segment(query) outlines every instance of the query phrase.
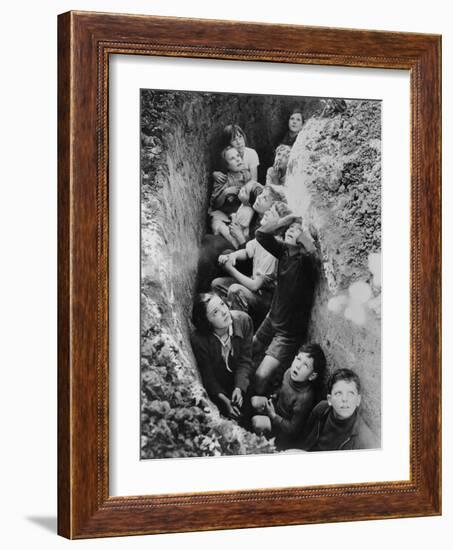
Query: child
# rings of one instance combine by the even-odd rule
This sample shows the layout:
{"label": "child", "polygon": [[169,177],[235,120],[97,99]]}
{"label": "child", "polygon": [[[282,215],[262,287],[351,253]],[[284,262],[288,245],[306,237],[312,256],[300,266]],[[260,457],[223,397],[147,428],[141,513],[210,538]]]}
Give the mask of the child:
{"label": "child", "polygon": [[[275,284],[276,258],[264,249],[254,238],[247,242],[244,248],[228,254],[220,255],[218,261],[229,276],[216,278],[211,284],[212,290],[230,303],[232,309],[245,311],[257,322],[261,322],[269,309]],[[288,206],[282,202],[276,202],[263,215],[260,223],[265,224],[268,218],[276,216],[280,218],[290,213]],[[252,259],[252,273],[249,277],[236,268],[236,261],[244,261],[248,259]]]}
{"label": "child", "polygon": [[247,391],[252,370],[252,339],[253,331],[251,318],[245,313],[237,311],[230,311],[228,307],[217,295],[210,293],[198,295],[195,300],[192,313],[192,320],[196,329],[191,336],[192,347],[203,382],[209,396],[225,415],[236,419],[240,417],[244,398]]}
{"label": "child", "polygon": [[238,194],[238,197],[241,203],[237,211],[231,215],[231,224],[229,228],[230,241],[237,250],[241,245],[241,239],[237,238],[235,234],[231,229],[233,225],[237,225],[242,237],[247,241],[250,239],[250,225],[255,213],[255,212],[252,206],[257,198],[263,191],[264,187],[256,181],[251,180],[241,188]]}
{"label": "child", "polygon": [[[221,152],[227,169],[226,183],[215,183],[211,199],[211,209],[210,213],[212,230],[215,235],[221,235],[235,246],[234,241],[230,235],[229,226],[231,222],[231,215],[237,212],[241,204],[238,195],[240,190],[250,179],[250,172],[245,167],[242,159],[238,151],[233,146],[228,146]],[[252,209],[249,205],[250,217],[254,215]]]}
{"label": "child", "polygon": [[327,401],[320,402],[313,410],[307,423],[306,435],[303,442],[302,448],[307,451],[318,451],[364,449],[373,449],[379,447],[375,437],[363,420],[358,409],[361,402],[361,387],[358,375],[350,369],[344,368],[335,371],[329,379]]}
{"label": "child", "polygon": [[282,384],[274,400],[261,396],[254,396],[251,400],[252,406],[259,414],[252,417],[252,426],[255,433],[276,436],[276,444],[278,449],[297,448],[302,436],[306,422],[316,402],[316,386],[323,381],[326,362],[324,354],[319,344],[307,344],[302,347],[290,366],[284,374]]}
{"label": "child", "polygon": [[[250,171],[251,180],[258,181],[258,174],[259,158],[257,153],[254,149],[247,147],[247,140],[244,132],[241,127],[235,124],[231,124],[224,127],[221,138],[221,149],[225,148],[229,146],[235,147],[243,160],[245,168]],[[226,177],[224,173],[220,171],[215,171],[213,174],[214,181],[220,184],[224,184],[226,181]]]}
{"label": "child", "polygon": [[286,173],[291,147],[287,145],[282,144],[277,147],[273,166],[269,167],[266,176],[266,186],[272,186],[282,197],[286,197],[286,189],[285,185],[286,179]]}
{"label": "child", "polygon": [[[314,245],[304,234],[301,221],[294,221],[294,216],[286,216],[286,218],[270,220],[256,231],[256,241],[278,260],[277,283],[269,313],[258,329],[254,338],[254,359],[264,351],[264,356],[255,373],[255,392],[260,395],[265,395],[271,378],[291,362],[300,344],[306,337],[310,312],[312,304],[316,277],[313,255]],[[277,241],[273,234],[292,221],[285,233],[284,242]]]}

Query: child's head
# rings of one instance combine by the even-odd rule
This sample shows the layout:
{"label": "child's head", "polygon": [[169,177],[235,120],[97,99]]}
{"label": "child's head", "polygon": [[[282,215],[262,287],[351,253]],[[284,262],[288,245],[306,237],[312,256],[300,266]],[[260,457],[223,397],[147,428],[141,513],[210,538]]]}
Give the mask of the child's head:
{"label": "child's head", "polygon": [[242,151],[246,145],[246,137],[244,132],[240,126],[235,124],[225,126],[223,130],[222,138],[222,142],[225,147],[229,145],[236,147],[240,151]]}
{"label": "child's head", "polygon": [[357,374],[353,371],[346,368],[335,370],[328,381],[328,388],[327,400],[329,404],[333,409],[334,413],[338,418],[345,419],[351,417],[361,402],[361,389],[360,380]]}
{"label": "child's head", "polygon": [[254,185],[250,191],[249,196],[248,202],[251,206],[252,205],[254,204],[257,198],[263,191],[263,186],[259,184],[256,185]]}
{"label": "child's head", "polygon": [[300,349],[298,353],[295,357],[289,369],[290,371],[290,377],[293,382],[302,382],[309,381],[311,382],[323,380],[326,366],[326,361],[325,356],[319,344],[305,344]]}
{"label": "child's head", "polygon": [[281,144],[276,148],[275,154],[273,168],[278,171],[282,175],[286,173],[287,166],[290,153],[291,147],[287,145]]}
{"label": "child's head", "polygon": [[290,214],[291,214],[291,210],[285,202],[281,201],[275,201],[269,209],[265,211],[261,219],[261,225],[264,225],[274,218],[281,218]]}
{"label": "child's head", "polygon": [[265,186],[261,194],[257,198],[254,203],[250,202],[254,210],[259,214],[263,214],[272,206],[275,201],[281,201],[282,198],[280,194],[270,186]]}
{"label": "child's head", "polygon": [[211,293],[203,293],[196,296],[192,311],[192,322],[199,331],[205,333],[223,329],[228,327],[232,323],[231,313],[228,307],[218,295],[210,292]]}
{"label": "child's head", "polygon": [[294,108],[291,113],[288,122],[288,127],[291,132],[296,133],[300,132],[302,128],[304,121],[303,117],[302,110],[301,108]]}
{"label": "child's head", "polygon": [[243,160],[238,150],[234,147],[230,145],[223,149],[221,155],[224,162],[224,168],[229,172],[239,172],[245,168]]}
{"label": "child's head", "polygon": [[302,219],[298,219],[291,223],[288,227],[285,232],[284,239],[286,243],[293,246],[297,246],[300,242],[299,239],[303,232],[302,223]]}

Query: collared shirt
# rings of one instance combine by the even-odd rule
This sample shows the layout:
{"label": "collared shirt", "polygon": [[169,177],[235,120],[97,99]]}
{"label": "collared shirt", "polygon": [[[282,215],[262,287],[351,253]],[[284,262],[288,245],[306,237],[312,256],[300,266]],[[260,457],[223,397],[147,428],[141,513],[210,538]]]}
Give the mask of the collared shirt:
{"label": "collared shirt", "polygon": [[226,334],[222,337],[215,333],[213,333],[220,342],[221,344],[221,353],[227,370],[232,374],[232,369],[230,368],[229,361],[230,355],[233,356],[234,352],[232,347],[232,343],[231,339],[233,335],[233,323],[231,323]]}

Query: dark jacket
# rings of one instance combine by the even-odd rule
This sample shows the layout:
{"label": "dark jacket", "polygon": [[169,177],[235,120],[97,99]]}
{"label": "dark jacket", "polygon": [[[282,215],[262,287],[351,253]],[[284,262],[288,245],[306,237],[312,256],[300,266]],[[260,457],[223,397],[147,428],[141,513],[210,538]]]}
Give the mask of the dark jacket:
{"label": "dark jacket", "polygon": [[286,243],[278,241],[274,236],[259,229],[256,232],[256,240],[271,254],[278,260],[277,283],[269,313],[269,317],[275,330],[292,335],[298,335],[301,339],[305,338],[313,300],[316,281],[316,270],[313,255],[307,252],[302,245],[296,254],[290,254],[289,247]]}
{"label": "dark jacket", "polygon": [[306,423],[315,402],[315,392],[311,381],[297,384],[291,380],[290,373],[290,369],[287,369],[283,377],[282,385],[278,393],[277,400],[275,406],[276,417],[272,420],[273,432],[276,436],[276,441],[278,448],[282,449],[298,446]]}
{"label": "dark jacket", "polygon": [[[352,425],[345,433],[342,441],[335,450],[372,449],[380,448],[375,437],[363,420],[359,410],[357,410],[355,420]],[[306,434],[302,446],[305,451],[317,450],[316,446],[329,416],[334,414],[327,401],[321,401],[313,410],[307,423]]]}
{"label": "dark jacket", "polygon": [[252,369],[252,349],[253,327],[252,321],[249,315],[241,311],[231,311],[233,325],[232,344],[232,352],[229,359],[230,372],[227,368],[221,352],[221,345],[219,339],[212,333],[203,333],[197,330],[192,335],[191,340],[192,346],[199,370],[205,387],[212,400],[217,401],[218,394],[222,393],[230,398],[234,388],[239,387],[245,395],[249,385]]}

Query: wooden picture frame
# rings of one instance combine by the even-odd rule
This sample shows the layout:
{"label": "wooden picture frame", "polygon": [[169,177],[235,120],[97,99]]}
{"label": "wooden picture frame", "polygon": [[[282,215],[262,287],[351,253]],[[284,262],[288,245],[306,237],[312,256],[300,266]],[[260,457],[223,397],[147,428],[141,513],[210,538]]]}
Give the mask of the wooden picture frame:
{"label": "wooden picture frame", "polygon": [[[81,538],[252,527],[434,515],[441,514],[441,175],[441,37],[433,35],[340,29],[81,12],[60,14],[58,25],[59,68],[58,139],[58,238],[59,269],[58,352],[58,534],[70,538]],[[206,58],[410,70],[411,120],[411,159],[410,392],[410,480],[359,484],[148,496],[109,497],[109,451],[108,398],[109,376],[108,196],[108,112],[109,58],[110,54]]]}

